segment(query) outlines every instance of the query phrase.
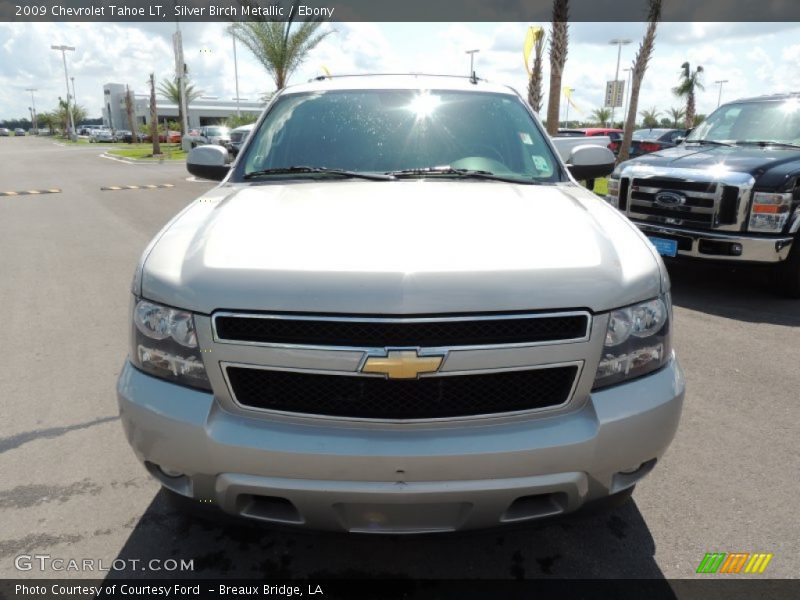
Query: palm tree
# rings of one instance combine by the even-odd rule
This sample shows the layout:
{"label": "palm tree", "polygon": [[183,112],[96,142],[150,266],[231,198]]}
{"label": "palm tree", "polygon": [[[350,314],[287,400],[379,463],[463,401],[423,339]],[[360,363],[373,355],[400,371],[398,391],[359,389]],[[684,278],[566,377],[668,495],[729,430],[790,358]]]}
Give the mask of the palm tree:
{"label": "palm tree", "polygon": [[590,116],[593,120],[594,123],[600,126],[605,126],[609,120],[611,116],[611,111],[609,108],[601,107],[592,112]]}
{"label": "palm tree", "polygon": [[628,159],[633,130],[635,126],[640,89],[648,64],[653,52],[658,22],[660,21],[661,16],[662,0],[649,0],[648,17],[648,26],[643,40],[640,44],[633,66],[630,98],[628,112],[625,123],[623,137],[618,156],[618,161],[621,162]]}
{"label": "palm tree", "polygon": [[[186,133],[183,129],[183,118],[180,86],[178,82],[167,79],[163,79],[158,85],[157,89],[160,95],[178,106],[178,119],[182,136]],[[203,91],[195,88],[194,85],[188,82],[188,76],[185,82],[186,103],[187,111],[190,104],[202,96]]]}
{"label": "palm tree", "polygon": [[671,108],[667,111],[672,119],[671,126],[678,129],[680,121],[686,118],[685,117],[686,112],[684,108],[679,107],[677,108]]}
{"label": "palm tree", "polygon": [[695,100],[695,90],[699,89],[703,91],[704,87],[700,81],[700,75],[703,71],[703,67],[699,66],[692,72],[688,61],[682,64],[681,83],[673,89],[673,93],[677,96],[686,98],[686,106],[685,123],[687,129],[693,127],[696,107]]}
{"label": "palm tree", "polygon": [[[293,29],[294,22],[291,18],[285,22],[236,22],[229,27],[229,31],[248,48],[273,79],[278,90],[284,88],[292,74],[304,62],[309,52],[334,31],[332,30],[318,32],[322,22],[318,20],[303,21]],[[296,15],[297,11],[293,9],[292,14]]]}
{"label": "palm tree", "polygon": [[560,103],[562,76],[568,53],[568,21],[569,13],[568,0],[553,0],[553,7],[549,54],[550,54],[550,79],[547,115],[547,131],[552,137],[557,134],[559,126]]}
{"label": "palm tree", "polygon": [[641,111],[640,113],[643,119],[643,127],[647,128],[651,128],[658,127],[659,123],[658,117],[660,113],[655,106],[650,109]]}
{"label": "palm tree", "polygon": [[546,36],[543,27],[536,27],[533,31],[533,42],[534,58],[533,67],[530,73],[528,89],[528,101],[530,105],[537,114],[541,111],[543,100],[543,91],[542,87],[543,81],[543,75],[542,70],[544,41]]}

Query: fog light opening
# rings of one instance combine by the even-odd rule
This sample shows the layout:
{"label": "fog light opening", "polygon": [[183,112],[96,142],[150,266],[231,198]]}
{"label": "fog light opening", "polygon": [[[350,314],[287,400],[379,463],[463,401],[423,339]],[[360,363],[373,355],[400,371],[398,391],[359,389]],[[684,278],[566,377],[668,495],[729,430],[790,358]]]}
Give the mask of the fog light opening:
{"label": "fog light opening", "polygon": [[170,478],[178,478],[186,476],[184,473],[170,468],[162,465],[161,464],[158,468],[164,475]]}
{"label": "fog light opening", "polygon": [[653,458],[632,469],[622,470],[614,474],[610,491],[611,495],[631,487],[652,471],[658,459]]}

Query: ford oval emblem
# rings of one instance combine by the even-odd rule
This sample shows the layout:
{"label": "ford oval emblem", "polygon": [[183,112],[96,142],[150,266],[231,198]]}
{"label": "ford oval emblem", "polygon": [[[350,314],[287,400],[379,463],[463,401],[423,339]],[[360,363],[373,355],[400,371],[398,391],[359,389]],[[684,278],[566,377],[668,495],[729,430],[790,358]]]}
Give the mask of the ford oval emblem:
{"label": "ford oval emblem", "polygon": [[655,203],[660,206],[666,208],[673,208],[681,206],[686,203],[686,197],[681,193],[664,191],[656,194],[655,197]]}

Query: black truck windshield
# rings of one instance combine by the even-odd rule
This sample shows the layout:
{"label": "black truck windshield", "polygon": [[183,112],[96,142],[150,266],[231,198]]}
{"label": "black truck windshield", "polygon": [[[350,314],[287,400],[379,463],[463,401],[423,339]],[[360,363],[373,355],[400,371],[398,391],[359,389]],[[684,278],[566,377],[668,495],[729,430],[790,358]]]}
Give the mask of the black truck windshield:
{"label": "black truck windshield", "polygon": [[800,144],[800,98],[791,98],[787,99],[731,103],[722,107],[714,112],[687,137],[687,143],[709,141],[735,143],[755,143]]}
{"label": "black truck windshield", "polygon": [[[299,176],[297,166],[365,173],[389,173],[406,177],[463,177],[463,171],[477,171],[507,179],[543,182],[562,180],[562,174],[541,132],[520,100],[513,95],[492,93],[442,90],[340,90],[323,92],[288,94],[278,100],[259,128],[245,158],[241,174],[245,179],[287,177],[285,170],[294,169],[293,177]],[[306,176],[313,177],[322,175],[306,168]]]}

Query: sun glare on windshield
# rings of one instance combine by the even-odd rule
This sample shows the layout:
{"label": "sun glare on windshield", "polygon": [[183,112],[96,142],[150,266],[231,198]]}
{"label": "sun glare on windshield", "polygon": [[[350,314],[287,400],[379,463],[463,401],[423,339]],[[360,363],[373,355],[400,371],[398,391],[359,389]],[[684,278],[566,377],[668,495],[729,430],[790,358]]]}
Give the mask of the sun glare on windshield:
{"label": "sun glare on windshield", "polygon": [[781,106],[781,111],[786,114],[792,114],[800,110],[800,99],[796,98],[792,98],[784,102]]}
{"label": "sun glare on windshield", "polygon": [[430,117],[435,110],[441,103],[441,97],[427,93],[422,93],[415,96],[411,103],[408,105],[408,109],[415,114],[417,120],[421,120]]}

